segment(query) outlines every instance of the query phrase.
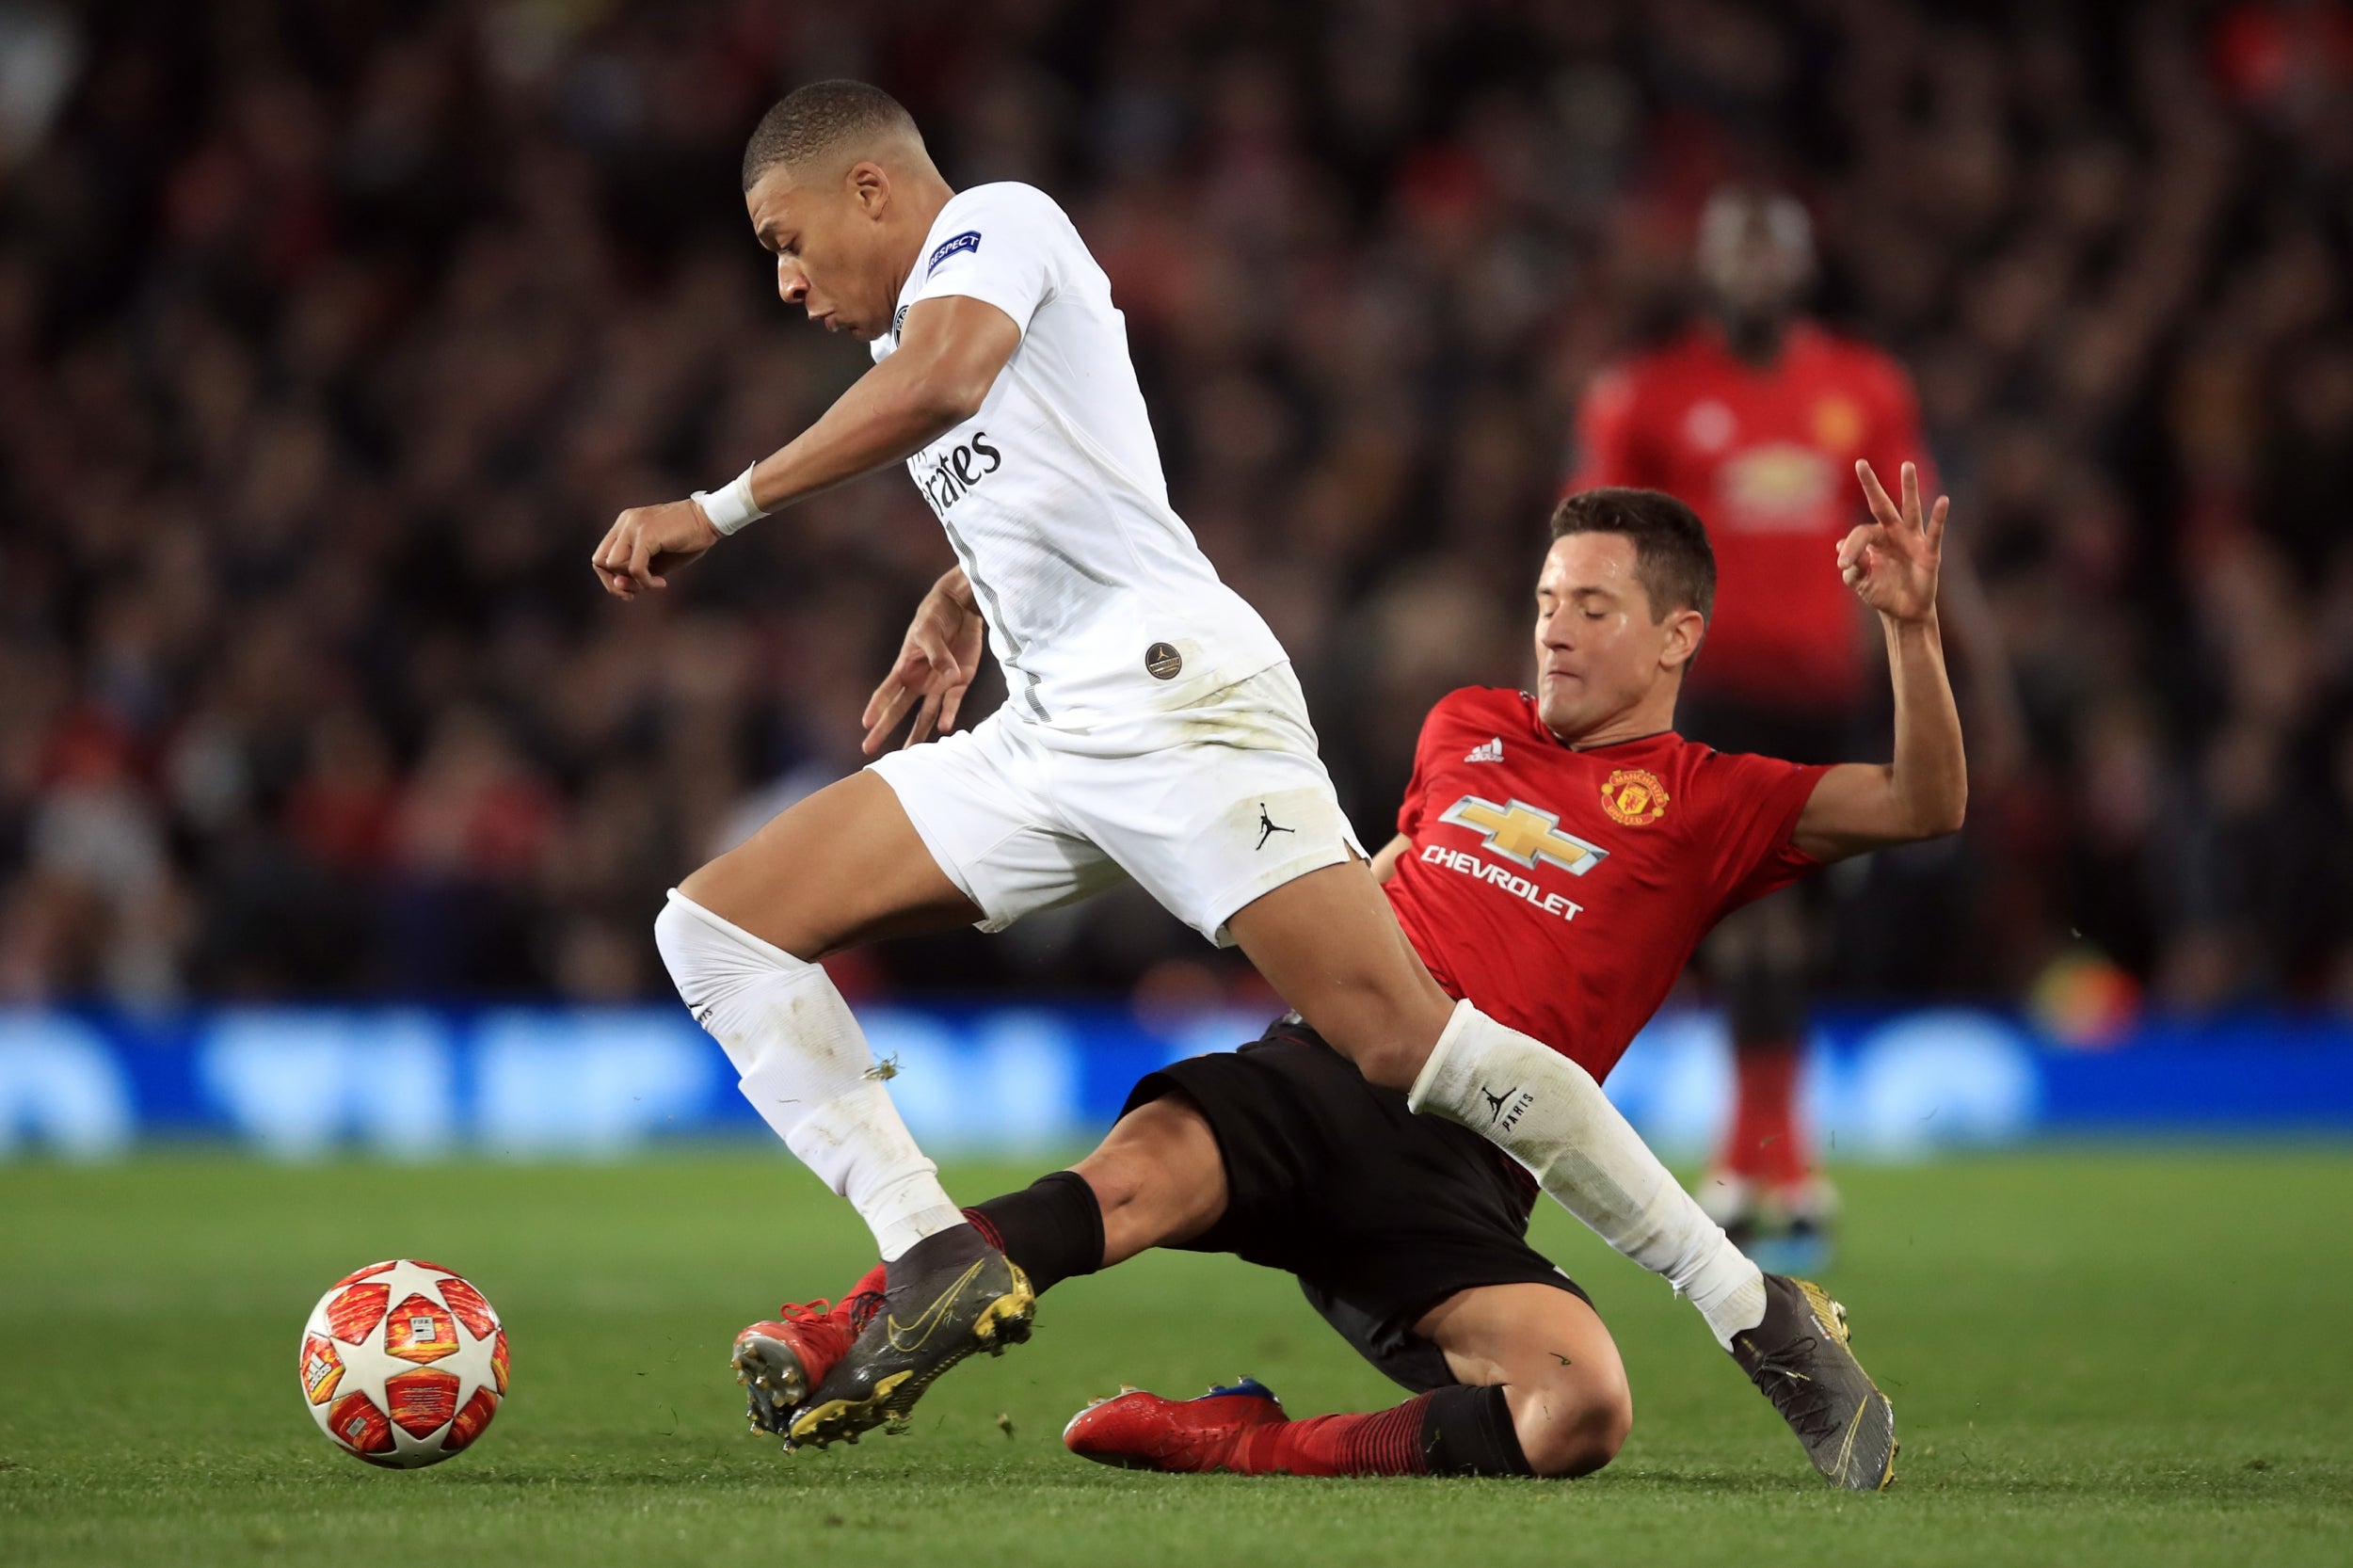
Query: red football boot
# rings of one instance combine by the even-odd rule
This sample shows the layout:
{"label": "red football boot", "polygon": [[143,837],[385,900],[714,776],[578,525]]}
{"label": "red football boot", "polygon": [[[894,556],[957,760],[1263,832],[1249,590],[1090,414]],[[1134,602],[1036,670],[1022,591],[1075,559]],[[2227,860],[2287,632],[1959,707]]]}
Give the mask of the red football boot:
{"label": "red football boot", "polygon": [[883,1303],[887,1265],[878,1262],[836,1305],[822,1298],[808,1304],[783,1304],[778,1320],[755,1322],[737,1335],[730,1360],[739,1383],[746,1388],[752,1430],[781,1434],[791,1415],[844,1355]]}
{"label": "red football boot", "polygon": [[1254,1379],[1246,1377],[1231,1387],[1214,1386],[1204,1396],[1181,1402],[1129,1387],[1114,1397],[1092,1403],[1066,1425],[1063,1438],[1072,1452],[1096,1462],[1126,1468],[1195,1474],[1235,1468],[1236,1450],[1244,1436],[1258,1428],[1289,1421],[1276,1396]]}

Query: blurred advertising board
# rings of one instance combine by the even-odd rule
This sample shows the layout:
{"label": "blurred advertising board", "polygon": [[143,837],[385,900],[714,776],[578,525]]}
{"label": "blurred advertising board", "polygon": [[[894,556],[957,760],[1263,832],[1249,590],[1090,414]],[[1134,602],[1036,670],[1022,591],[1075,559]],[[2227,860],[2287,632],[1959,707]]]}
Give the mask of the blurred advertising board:
{"label": "blurred advertising board", "polygon": [[[417,1160],[456,1153],[524,1160],[618,1157],[668,1140],[764,1137],[720,1050],[678,1009],[272,1007],[202,1009],[159,1016],[70,1009],[0,1011],[0,1158],[107,1159],[154,1140],[227,1142],[286,1160],[360,1152]],[[1829,1011],[1820,1018],[1802,1082],[1808,1114],[1837,1160],[1903,1160],[2049,1137],[2353,1136],[2353,1019],[2270,1015],[2142,1022],[2097,1050],[2057,1046],[2010,1012],[1966,1008]],[[1148,1019],[1116,1003],[863,1006],[859,1010],[877,1054],[896,1066],[890,1088],[918,1138],[938,1154],[1062,1151],[1110,1125],[1135,1079],[1167,1060],[1255,1038],[1264,1019],[1217,1012]],[[1721,1022],[1710,1013],[1681,1010],[1655,1019],[1609,1080],[1609,1094],[1662,1153],[1686,1158],[1705,1148],[1731,1103],[1731,1059]]]}

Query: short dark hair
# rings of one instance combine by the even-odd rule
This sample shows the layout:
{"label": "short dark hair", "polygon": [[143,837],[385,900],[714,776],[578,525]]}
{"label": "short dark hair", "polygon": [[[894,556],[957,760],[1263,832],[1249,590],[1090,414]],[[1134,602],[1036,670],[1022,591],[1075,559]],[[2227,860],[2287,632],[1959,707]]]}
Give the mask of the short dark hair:
{"label": "short dark hair", "polygon": [[899,133],[921,139],[912,116],[898,101],[878,88],[856,80],[835,79],[807,84],[787,95],[765,113],[747,142],[742,165],[742,187],[746,193],[773,167],[804,163],[846,142]]}
{"label": "short dark hair", "polygon": [[1559,503],[1551,516],[1551,536],[1555,540],[1573,534],[1609,533],[1627,536],[1636,550],[1635,574],[1649,598],[1654,622],[1674,610],[1690,609],[1711,617],[1716,585],[1716,563],[1704,523],[1689,505],[1663,491],[1628,488],[1598,488],[1569,494]]}

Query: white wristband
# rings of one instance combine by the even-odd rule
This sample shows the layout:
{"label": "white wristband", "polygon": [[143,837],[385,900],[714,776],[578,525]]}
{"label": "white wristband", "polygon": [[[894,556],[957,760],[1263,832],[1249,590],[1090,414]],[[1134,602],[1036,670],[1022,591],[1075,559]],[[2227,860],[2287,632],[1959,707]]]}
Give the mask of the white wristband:
{"label": "white wristband", "polygon": [[753,520],[767,515],[754,501],[751,482],[752,467],[748,467],[726,486],[714,491],[696,491],[691,495],[718,534],[729,536]]}

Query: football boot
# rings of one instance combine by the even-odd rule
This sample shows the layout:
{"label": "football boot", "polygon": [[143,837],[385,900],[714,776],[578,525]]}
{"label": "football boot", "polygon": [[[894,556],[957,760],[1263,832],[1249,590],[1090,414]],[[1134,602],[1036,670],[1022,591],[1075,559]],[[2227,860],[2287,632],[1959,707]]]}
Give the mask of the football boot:
{"label": "football boot", "polygon": [[1846,1310],[1812,1282],[1765,1274],[1767,1307],[1761,1323],[1734,1336],[1730,1352],[1754,1385],[1766,1396],[1798,1437],[1817,1469],[1834,1485],[1852,1490],[1881,1491],[1893,1480],[1897,1444],[1891,1404],[1851,1353]]}
{"label": "football boot", "polygon": [[1213,1386],[1207,1395],[1179,1402],[1130,1386],[1111,1398],[1094,1401],[1066,1423],[1063,1439],[1070,1451],[1096,1462],[1124,1468],[1202,1474],[1230,1467],[1241,1440],[1255,1429],[1289,1420],[1278,1399],[1257,1380],[1245,1377],[1233,1386]]}
{"label": "football boot", "polygon": [[887,1423],[901,1428],[930,1384],[977,1350],[1000,1355],[1008,1345],[1030,1337],[1036,1299],[1024,1272],[968,1223],[926,1238],[888,1266],[883,1299],[844,1352],[788,1418],[782,1434],[787,1451],[804,1445],[821,1447]]}
{"label": "football boot", "polygon": [[837,1305],[822,1298],[808,1304],[784,1304],[776,1320],[752,1323],[736,1336],[730,1364],[747,1395],[752,1430],[783,1435],[788,1416],[840,1361],[883,1303],[886,1266],[878,1262]]}

